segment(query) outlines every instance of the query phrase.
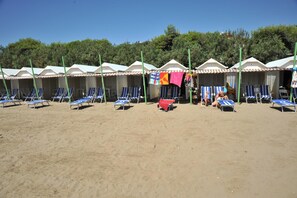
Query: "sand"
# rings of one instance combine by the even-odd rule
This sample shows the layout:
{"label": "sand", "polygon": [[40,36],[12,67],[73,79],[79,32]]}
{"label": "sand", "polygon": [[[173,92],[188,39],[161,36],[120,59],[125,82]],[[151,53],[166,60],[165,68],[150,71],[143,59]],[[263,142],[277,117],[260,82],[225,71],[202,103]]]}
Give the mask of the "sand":
{"label": "sand", "polygon": [[51,103],[51,106],[37,109],[30,109],[23,105],[0,109],[0,197],[113,197],[118,198],[163,197],[182,197],[186,198],[207,197],[276,197],[297,198],[297,114],[292,111],[280,112],[280,108],[270,108],[271,104],[244,104],[236,106],[236,113],[230,112],[222,112],[216,108],[185,104],[177,104],[175,110],[168,112],[164,112],[157,109],[156,104],[135,104],[127,110],[113,110],[113,103],[103,104],[96,104],[78,111],[69,109],[69,104]]}

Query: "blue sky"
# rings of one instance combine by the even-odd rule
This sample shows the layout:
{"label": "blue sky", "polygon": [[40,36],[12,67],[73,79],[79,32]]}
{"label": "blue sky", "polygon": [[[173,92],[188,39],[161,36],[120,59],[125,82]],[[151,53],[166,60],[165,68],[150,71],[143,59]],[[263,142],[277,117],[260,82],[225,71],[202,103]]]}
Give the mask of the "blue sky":
{"label": "blue sky", "polygon": [[22,38],[33,38],[48,44],[55,42],[68,42],[76,40],[93,39],[107,39],[114,44],[119,44],[125,42],[132,42],[149,40],[164,33],[164,31],[169,24],[173,24],[181,33],[186,33],[189,31],[208,32],[232,30],[242,28],[248,31],[255,30],[260,27],[274,25],[297,25],[297,0],[197,0],[149,0],[145,1],[137,0],[0,0],[0,45],[5,46],[10,43],[15,42]]}

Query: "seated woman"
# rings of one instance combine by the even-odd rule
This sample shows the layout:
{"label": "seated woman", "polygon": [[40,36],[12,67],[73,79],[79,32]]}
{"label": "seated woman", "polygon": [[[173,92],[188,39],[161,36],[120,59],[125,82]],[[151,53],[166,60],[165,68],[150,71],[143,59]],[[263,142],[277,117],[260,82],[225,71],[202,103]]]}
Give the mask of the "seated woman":
{"label": "seated woman", "polygon": [[228,99],[228,96],[223,93],[225,92],[221,91],[215,96],[215,100],[212,104],[213,108],[214,107],[218,106],[219,102],[218,104],[218,100]]}

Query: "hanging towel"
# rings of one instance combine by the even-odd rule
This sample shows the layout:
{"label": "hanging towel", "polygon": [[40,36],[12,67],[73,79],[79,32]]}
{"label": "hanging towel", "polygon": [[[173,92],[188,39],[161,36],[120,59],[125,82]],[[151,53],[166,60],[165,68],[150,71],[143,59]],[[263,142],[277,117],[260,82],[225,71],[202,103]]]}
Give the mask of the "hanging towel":
{"label": "hanging towel", "polygon": [[160,74],[160,84],[163,85],[169,85],[168,74],[169,73],[163,72],[161,73]]}
{"label": "hanging towel", "polygon": [[149,84],[158,85],[160,84],[160,73],[156,73],[158,72],[154,73],[151,73],[150,76],[150,80]]}
{"label": "hanging towel", "polygon": [[173,84],[177,85],[177,86],[181,87],[182,80],[183,76],[184,73],[182,72],[172,72],[170,76],[170,83]]}

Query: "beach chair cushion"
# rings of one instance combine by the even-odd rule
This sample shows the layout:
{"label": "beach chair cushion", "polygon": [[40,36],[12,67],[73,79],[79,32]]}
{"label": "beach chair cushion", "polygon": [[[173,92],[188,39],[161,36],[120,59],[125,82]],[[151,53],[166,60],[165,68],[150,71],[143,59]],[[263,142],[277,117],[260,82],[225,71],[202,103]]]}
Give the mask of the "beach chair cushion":
{"label": "beach chair cushion", "polygon": [[283,113],[283,108],[286,107],[294,107],[294,111],[296,112],[296,103],[290,101],[285,99],[275,99],[273,100],[272,101],[272,106],[275,104],[279,105],[279,107],[280,105]]}
{"label": "beach chair cushion", "polygon": [[234,112],[234,108],[235,102],[233,100],[229,100],[221,99],[223,100],[218,100],[219,106],[221,109],[222,111],[224,107],[231,107],[233,110]]}
{"label": "beach chair cushion", "polygon": [[128,100],[118,100],[114,102],[114,108],[117,106],[123,107],[123,111],[125,106],[126,105],[130,106],[130,101]]}
{"label": "beach chair cushion", "polygon": [[44,103],[47,103],[48,106],[49,104],[48,100],[33,100],[28,102],[27,103],[28,107],[30,107],[30,106],[35,108],[36,106],[41,104],[41,106],[44,106]]}

